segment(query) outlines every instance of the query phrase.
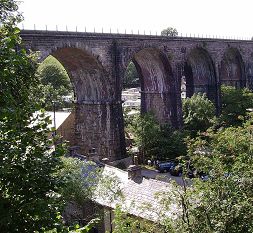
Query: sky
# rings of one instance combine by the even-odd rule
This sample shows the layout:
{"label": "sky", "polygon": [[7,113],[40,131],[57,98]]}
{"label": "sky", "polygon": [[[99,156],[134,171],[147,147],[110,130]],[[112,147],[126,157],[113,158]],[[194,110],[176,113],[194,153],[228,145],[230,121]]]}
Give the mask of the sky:
{"label": "sky", "polygon": [[34,0],[22,0],[20,4],[20,11],[23,12],[24,20],[20,27],[27,29],[33,29],[35,24],[35,29],[55,30],[57,25],[58,30],[66,30],[66,24],[69,31],[75,31],[77,26],[78,31],[88,31],[93,32],[95,27],[96,32],[106,32],[110,32],[110,27],[112,32],[126,33],[141,33],[152,34],[160,33],[162,29],[169,27],[173,27],[177,29],[179,33],[190,35],[227,37],[242,38],[251,38],[253,35],[253,29],[252,25],[253,19],[253,0],[124,0]]}

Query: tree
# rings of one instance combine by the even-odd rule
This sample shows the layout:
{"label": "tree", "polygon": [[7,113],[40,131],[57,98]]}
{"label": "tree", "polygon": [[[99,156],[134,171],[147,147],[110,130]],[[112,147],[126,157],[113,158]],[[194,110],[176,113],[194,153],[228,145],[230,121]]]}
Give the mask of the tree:
{"label": "tree", "polygon": [[38,75],[41,81],[42,86],[41,84],[40,89],[44,91],[42,91],[45,104],[45,109],[50,110],[52,110],[53,102],[57,102],[57,108],[65,106],[64,105],[64,96],[71,95],[73,96],[73,91],[68,74],[67,73],[63,66],[54,57],[50,56],[49,55],[42,63],[39,67],[38,70]]}
{"label": "tree", "polygon": [[[159,212],[163,218],[157,218],[159,222],[155,222],[150,226],[147,224],[142,225],[143,221],[136,218],[131,218],[117,209],[115,223],[119,225],[115,227],[115,232],[123,232],[122,229],[126,229],[129,233],[138,226],[139,232],[154,232],[150,229],[155,229],[155,232],[194,233],[212,233],[216,232],[233,233],[248,233],[253,232],[253,198],[252,180],[253,170],[253,149],[252,145],[253,131],[253,120],[252,118],[240,127],[235,127],[223,128],[216,132],[210,130],[205,134],[188,141],[188,155],[185,165],[189,163],[197,169],[197,171],[206,173],[209,177],[204,181],[199,178],[193,178],[189,184],[187,178],[183,176],[184,186],[175,185],[169,192],[157,194],[157,197],[163,205]],[[178,215],[173,218],[164,218],[166,211],[172,211]],[[142,211],[149,211],[153,209],[148,207]],[[175,208],[167,209],[172,203]],[[152,208],[157,211],[157,205]]]}
{"label": "tree", "polygon": [[52,229],[58,221],[57,216],[61,206],[61,199],[57,192],[61,186],[62,182],[54,173],[62,166],[59,158],[63,152],[61,144],[53,151],[49,149],[52,145],[54,141],[48,139],[49,130],[47,127],[49,119],[39,112],[41,103],[36,101],[37,89],[39,82],[36,76],[37,62],[33,54],[29,55],[26,52],[21,46],[21,39],[19,36],[19,29],[15,26],[22,18],[17,12],[18,7],[16,1],[12,0],[6,0],[0,2],[0,78],[0,133],[0,226],[1,232],[31,232]]}
{"label": "tree", "polygon": [[205,94],[197,93],[199,94],[194,94],[191,98],[187,98],[183,100],[182,107],[183,114],[184,128],[187,130],[191,131],[192,135],[196,135],[197,131],[203,132],[212,125],[212,119],[214,118],[215,114],[215,107],[213,103],[209,100],[207,98]]}
{"label": "tree", "polygon": [[241,127],[231,127],[219,130],[218,132],[209,131],[206,138],[198,138],[190,142],[189,147],[189,155],[194,166],[200,171],[205,171],[208,175],[208,179],[204,182],[197,179],[194,183],[193,190],[187,194],[191,201],[188,209],[190,226],[190,232],[227,232],[231,233],[246,232],[252,232],[253,228],[253,212],[252,170],[253,166],[252,147],[252,119]]}
{"label": "tree", "polygon": [[176,28],[170,27],[167,28],[162,30],[161,32],[161,36],[165,36],[174,37],[178,36],[178,32]]}
{"label": "tree", "polygon": [[185,155],[186,151],[186,147],[184,143],[184,133],[180,131],[174,130],[171,126],[166,124],[160,125],[155,119],[153,115],[149,113],[135,118],[132,128],[134,133],[136,137],[136,143],[139,148],[144,152],[145,159],[150,159],[155,160],[157,159],[162,161],[176,158],[176,157],[181,155]]}
{"label": "tree", "polygon": [[126,70],[126,72],[125,76],[123,80],[123,89],[138,87],[140,86],[139,76],[135,66],[133,62],[130,62]]}
{"label": "tree", "polygon": [[253,106],[253,94],[250,90],[246,88],[240,89],[236,89],[235,87],[229,86],[223,86],[225,85],[221,86],[221,92],[222,110],[220,118],[220,121],[223,125],[228,126],[238,126],[242,124],[247,116],[247,109],[252,108]]}

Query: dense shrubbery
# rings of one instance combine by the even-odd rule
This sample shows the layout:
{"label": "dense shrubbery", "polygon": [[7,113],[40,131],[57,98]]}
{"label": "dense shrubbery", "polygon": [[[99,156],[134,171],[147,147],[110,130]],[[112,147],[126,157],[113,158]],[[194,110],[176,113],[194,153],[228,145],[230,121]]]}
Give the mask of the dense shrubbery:
{"label": "dense shrubbery", "polygon": [[0,133],[0,226],[1,232],[30,232],[39,231],[43,229],[52,229],[58,221],[57,216],[61,208],[61,196],[57,193],[62,184],[61,180],[54,174],[62,165],[59,158],[63,151],[60,144],[53,153],[49,148],[53,145],[53,141],[48,139],[48,119],[41,113],[34,115],[34,112],[40,110],[40,102],[36,101],[37,95],[37,86],[40,85],[36,76],[37,63],[33,54],[28,55],[24,49],[21,49],[21,40],[19,36],[19,29],[15,26],[22,18],[16,13],[17,7],[16,2],[11,0],[1,1],[0,8],[0,19],[1,23],[0,28],[0,97]]}
{"label": "dense shrubbery", "polygon": [[253,108],[253,94],[250,90],[246,88],[240,89],[236,89],[235,87],[227,86],[221,86],[221,92],[222,110],[221,115],[219,121],[223,126],[237,126],[242,125],[242,124],[247,117],[247,113],[248,113],[247,109],[252,108]]}
{"label": "dense shrubbery", "polygon": [[183,131],[173,129],[170,125],[166,124],[165,125],[161,125],[157,122],[152,114],[145,114],[141,116],[135,116],[130,121],[128,117],[128,130],[134,134],[135,145],[139,147],[143,153],[144,157],[144,160],[152,159],[153,160],[158,160],[162,161],[176,158],[176,157],[181,155],[185,155],[186,151],[186,147],[183,141]]}
{"label": "dense shrubbery", "polygon": [[[218,131],[214,131],[210,130],[204,135],[188,140],[188,154],[186,162],[189,163],[199,171],[206,173],[207,177],[204,181],[198,178],[192,179],[189,185],[187,176],[182,177],[186,185],[182,186],[175,185],[168,193],[158,193],[157,198],[161,201],[161,205],[152,208],[148,205],[142,211],[154,211],[154,217],[158,212],[161,216],[156,223],[147,222],[127,215],[119,209],[116,210],[116,218],[115,222],[117,225],[114,232],[116,233],[125,231],[130,232],[138,229],[139,232],[164,232],[187,233],[212,233],[216,232],[233,233],[249,233],[253,232],[253,188],[253,159],[252,155],[253,151],[252,143],[253,133],[253,121],[251,117],[243,126],[223,128]],[[178,216],[176,219],[167,218],[166,211],[171,211]],[[174,205],[177,206],[176,210]]]}
{"label": "dense shrubbery", "polygon": [[212,121],[215,115],[215,107],[213,103],[207,98],[205,94],[194,94],[191,98],[187,98],[183,100],[182,108],[183,114],[184,129],[189,131],[193,134],[191,135],[196,135],[198,131],[199,132],[203,132],[209,128],[212,125],[213,121]]}

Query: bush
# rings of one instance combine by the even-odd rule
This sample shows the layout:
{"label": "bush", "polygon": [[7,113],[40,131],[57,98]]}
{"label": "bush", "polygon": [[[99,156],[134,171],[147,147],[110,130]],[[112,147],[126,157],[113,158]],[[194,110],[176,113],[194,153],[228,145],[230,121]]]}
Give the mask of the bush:
{"label": "bush", "polygon": [[183,115],[184,129],[189,130],[192,134],[194,137],[198,131],[203,132],[211,126],[213,122],[213,119],[215,115],[215,107],[213,103],[207,98],[205,94],[197,93],[199,94],[194,94],[191,98],[187,98],[183,100],[183,107],[182,105]]}

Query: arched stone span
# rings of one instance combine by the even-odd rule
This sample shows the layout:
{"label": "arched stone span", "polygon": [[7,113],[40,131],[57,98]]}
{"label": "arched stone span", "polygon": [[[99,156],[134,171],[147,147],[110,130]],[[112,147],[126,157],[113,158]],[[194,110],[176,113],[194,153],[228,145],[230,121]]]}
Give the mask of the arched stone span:
{"label": "arched stone span", "polygon": [[51,54],[62,63],[69,75],[74,88],[75,96],[76,94],[75,113],[75,144],[81,147],[81,152],[87,156],[94,147],[98,155],[104,157],[114,160],[115,158],[115,154],[119,154],[119,158],[124,157],[125,153],[124,142],[124,135],[122,135],[122,131],[119,127],[119,123],[122,119],[117,114],[121,106],[121,102],[115,100],[115,93],[110,82],[110,76],[95,57],[83,50],[75,48],[60,48]]}
{"label": "arched stone span", "polygon": [[113,94],[110,90],[111,87],[107,77],[108,76],[100,63],[91,55],[86,52],[76,48],[60,48],[51,54],[60,61],[66,69],[71,79],[76,94],[76,98],[78,102],[83,101],[102,101],[100,100],[107,101],[113,99]]}
{"label": "arched stone span", "polygon": [[246,79],[245,75],[244,64],[242,57],[238,49],[234,48],[230,47],[232,48],[228,48],[224,54],[223,59],[221,62],[220,78],[221,84],[228,85],[240,88],[241,87],[245,87],[246,83]]}
{"label": "arched stone span", "polygon": [[175,86],[174,82],[171,68],[168,60],[163,53],[161,53],[158,49],[152,48],[145,48],[135,53],[132,59],[136,67],[139,74],[141,86],[141,113],[152,112],[160,123],[170,123],[175,126],[176,122],[176,115]]}
{"label": "arched stone span", "polygon": [[201,48],[194,48],[189,54],[185,63],[184,68],[184,72],[186,83],[186,95],[187,97],[191,97],[194,93],[198,93],[198,92],[207,94],[207,97],[215,103],[217,103],[217,86],[215,70],[213,62],[211,57],[205,49]]}
{"label": "arched stone span", "polygon": [[[119,109],[121,97],[121,81],[128,62],[133,59],[134,55],[143,49],[148,48],[153,48],[163,52],[169,58],[169,62],[172,68],[173,80],[169,86],[172,87],[171,96],[174,96],[174,82],[176,91],[177,119],[179,126],[182,121],[180,91],[180,80],[184,72],[187,73],[184,64],[187,64],[194,78],[197,73],[201,76],[205,77],[204,72],[201,74],[195,71],[194,62],[189,59],[188,53],[197,48],[203,48],[203,56],[208,62],[199,61],[206,70],[210,69],[211,73],[206,71],[208,79],[207,90],[214,86],[212,80],[214,76],[213,67],[208,68],[208,64],[212,64],[209,54],[213,59],[215,66],[215,74],[217,74],[216,87],[220,85],[222,55],[226,49],[230,47],[237,48],[243,58],[245,65],[245,75],[248,81],[253,74],[252,69],[253,40],[244,41],[239,40],[200,38],[168,37],[141,35],[114,34],[100,33],[65,32],[54,31],[25,30],[21,32],[22,40],[27,50],[40,51],[42,56],[45,57],[59,48],[77,48],[92,56],[103,67],[102,71],[107,71],[102,76],[106,80],[106,85],[110,84],[106,91],[106,95],[99,91],[97,95],[95,90],[85,93],[79,95],[78,99],[86,101],[87,107],[89,102],[93,102],[91,97],[97,96],[93,99],[99,100],[99,95],[108,97],[111,101],[107,101],[109,108],[115,110],[109,111],[110,115],[111,123],[107,124],[111,130],[114,125],[116,129],[107,132],[112,132],[111,140],[111,144],[116,145],[111,147],[114,152],[114,160],[119,159],[123,153],[118,153],[119,147],[124,148],[124,133],[119,132],[118,127],[123,132],[123,126],[122,113]],[[160,109],[157,113],[164,112],[169,112],[170,102],[167,106],[166,102],[153,101],[157,106],[150,108]],[[94,137],[94,127],[89,127],[84,124],[87,129],[86,136],[82,139],[78,130],[76,140],[78,143],[87,143],[82,141],[89,137],[89,133]],[[96,142],[98,148],[100,145],[99,138]],[[101,146],[106,145],[104,138]],[[176,112],[172,109],[172,116]],[[219,90],[216,97],[219,98]],[[93,103],[91,110],[95,108]],[[208,91],[209,97],[212,92]],[[169,116],[169,114],[165,114],[162,116]],[[86,69],[81,69],[83,73]],[[193,85],[193,93],[197,87],[195,89]],[[94,115],[98,115],[97,110]],[[161,109],[165,107],[165,111]]]}

